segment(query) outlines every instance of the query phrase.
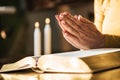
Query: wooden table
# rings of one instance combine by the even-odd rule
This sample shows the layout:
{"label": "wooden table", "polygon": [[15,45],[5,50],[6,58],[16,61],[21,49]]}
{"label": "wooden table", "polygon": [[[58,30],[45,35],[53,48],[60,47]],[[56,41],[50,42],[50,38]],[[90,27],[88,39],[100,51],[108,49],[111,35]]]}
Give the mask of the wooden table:
{"label": "wooden table", "polygon": [[73,74],[59,73],[47,73],[39,74],[29,70],[15,72],[7,73],[1,73],[0,76],[0,80],[120,80],[120,68],[116,68],[116,69],[109,70],[95,73],[91,74]]}

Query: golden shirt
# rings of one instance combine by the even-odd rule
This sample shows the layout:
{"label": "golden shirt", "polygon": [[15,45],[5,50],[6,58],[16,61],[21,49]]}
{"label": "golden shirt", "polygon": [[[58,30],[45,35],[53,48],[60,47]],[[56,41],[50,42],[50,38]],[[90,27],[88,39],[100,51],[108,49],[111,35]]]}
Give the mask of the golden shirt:
{"label": "golden shirt", "polygon": [[99,31],[101,31],[104,35],[105,33],[105,47],[120,47],[120,0],[95,0],[94,4],[95,18],[95,24]]}

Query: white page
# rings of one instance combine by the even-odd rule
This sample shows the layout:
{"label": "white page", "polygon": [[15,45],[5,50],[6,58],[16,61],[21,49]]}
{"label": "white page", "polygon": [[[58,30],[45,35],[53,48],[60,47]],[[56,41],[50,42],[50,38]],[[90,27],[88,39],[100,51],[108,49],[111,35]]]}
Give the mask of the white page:
{"label": "white page", "polygon": [[81,50],[77,51],[66,52],[53,54],[52,55],[60,56],[64,56],[77,57],[81,57],[79,58],[90,56],[101,54],[107,53],[111,52],[120,51],[120,48],[102,48],[98,49],[94,49],[79,51]]}

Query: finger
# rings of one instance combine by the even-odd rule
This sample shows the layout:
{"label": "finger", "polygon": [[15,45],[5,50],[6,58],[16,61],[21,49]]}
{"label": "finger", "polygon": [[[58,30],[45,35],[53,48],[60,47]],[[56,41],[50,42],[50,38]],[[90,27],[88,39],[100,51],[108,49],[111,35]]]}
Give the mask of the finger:
{"label": "finger", "polygon": [[79,30],[79,26],[74,22],[72,20],[65,16],[63,20],[69,25],[70,25],[70,27],[77,31]]}
{"label": "finger", "polygon": [[78,37],[76,37],[71,34],[67,32],[63,32],[63,35],[66,40],[72,45],[77,48],[80,49],[80,45],[78,46],[79,43],[77,42],[79,42],[77,38]]}
{"label": "finger", "polygon": [[74,17],[77,21],[78,18],[78,15],[74,15]]}
{"label": "finger", "polygon": [[82,18],[82,16],[80,15],[74,15],[74,19],[75,17],[77,20],[81,20],[79,19]]}
{"label": "finger", "polygon": [[[71,14],[67,12],[63,12],[61,15],[62,20],[65,20],[67,24],[68,23],[70,26],[71,24],[71,27],[75,29],[77,32],[80,28],[83,29],[81,28],[85,26],[81,26],[80,22],[81,24],[81,22],[77,20],[79,19],[75,19]],[[77,14],[76,17],[78,18]],[[81,17],[80,14],[79,17]]]}
{"label": "finger", "polygon": [[[73,21],[67,18],[67,17],[64,18],[67,24],[67,23],[72,26],[70,26],[77,30],[76,31],[78,30],[83,33],[83,34],[86,35],[87,37],[94,37],[95,36],[95,33],[91,30],[91,28],[89,28],[90,25],[86,24],[87,23],[80,22],[76,24],[79,24],[81,26],[81,29],[76,27],[78,27],[79,26],[72,22]],[[63,13],[63,15],[66,15],[66,16],[69,15],[68,17],[70,18],[69,16],[72,16],[69,13]],[[83,17],[80,15],[78,16],[79,21]],[[87,19],[86,19],[86,22],[87,22]],[[74,26],[74,27],[73,26]],[[91,35],[90,35],[91,34]]]}
{"label": "finger", "polygon": [[79,30],[79,32],[81,32],[86,36],[90,38],[94,38],[96,35],[97,37],[96,33],[97,32],[92,29],[90,28],[92,27],[87,25],[89,24],[82,23],[81,22],[82,26],[84,26],[83,30]]}
{"label": "finger", "polygon": [[[80,23],[82,22],[77,22],[78,21],[72,18],[74,17],[70,14],[66,12],[63,13],[64,17],[65,18],[63,18],[67,24],[71,26],[71,28],[72,28],[79,32],[79,31],[83,33],[84,33],[84,35],[88,36],[90,35],[86,33],[88,33],[91,31],[87,32],[89,31],[84,27],[86,26]],[[81,18],[80,14],[79,16],[80,17],[76,16],[77,18]],[[67,26],[66,30],[68,28]],[[71,30],[67,31],[70,32],[70,31]],[[75,20],[76,22],[74,22]],[[78,35],[77,33],[76,35]]]}
{"label": "finger", "polygon": [[79,35],[78,34],[78,32],[74,29],[70,26],[72,25],[70,25],[63,20],[61,22],[62,27],[66,30],[64,31],[66,31],[70,33],[75,36]]}
{"label": "finger", "polygon": [[63,13],[60,13],[59,15],[59,19],[62,20],[64,17]]}
{"label": "finger", "polygon": [[[76,27],[77,31],[80,31],[78,32],[82,33],[88,37],[94,38],[94,37],[96,33],[91,29],[92,27],[91,28],[88,26],[92,26],[89,24],[87,24],[83,22],[79,22],[77,23],[78,25],[76,25],[76,24],[71,22],[71,21],[68,20],[68,24],[72,26],[76,26],[75,27],[79,25],[80,25],[81,26],[78,30]],[[83,17],[80,15],[78,16],[76,16],[79,20]],[[66,21],[67,23],[67,20]]]}
{"label": "finger", "polygon": [[[82,17],[81,15],[77,15],[73,16],[69,13],[65,13],[68,14],[66,16],[71,19],[71,20],[77,24],[78,20],[79,22]],[[64,14],[64,13],[63,12],[63,14]],[[77,19],[76,20],[76,18],[77,18]]]}
{"label": "finger", "polygon": [[[91,31],[88,29],[88,27],[85,25],[85,23],[83,23],[81,24],[81,22],[80,22],[76,24],[76,23],[73,22],[71,19],[68,19],[68,17],[64,16],[64,19],[66,23],[71,26],[71,28],[69,27],[66,28],[67,31],[70,33],[72,32],[73,35],[76,35],[77,37],[78,33],[74,33],[74,32],[72,32],[73,30],[72,29],[75,29],[76,31],[78,31],[89,37],[93,37],[93,35],[90,35],[91,34]],[[81,28],[78,27],[78,25],[82,26]],[[82,17],[79,15],[79,17]],[[67,30],[69,28],[69,30]],[[77,25],[77,24],[79,24]],[[92,32],[93,33],[93,32]],[[73,33],[74,33],[74,34]]]}
{"label": "finger", "polygon": [[84,28],[86,31],[87,32],[91,34],[91,36],[95,37],[96,36],[99,34],[101,34],[97,29],[95,25],[93,23],[89,24],[88,24],[81,22],[81,25],[85,27]]}
{"label": "finger", "polygon": [[[98,33],[98,31],[96,27],[93,23],[93,22],[90,21],[85,18],[84,18],[80,15],[78,15],[78,19],[81,21],[81,22],[77,24],[82,26],[81,29],[82,27],[82,31],[83,29],[85,33],[90,33],[92,36],[92,32],[93,34],[97,33]],[[83,21],[80,20],[85,20]],[[89,23],[89,24],[88,25],[88,23]],[[95,35],[93,35],[93,36],[94,36]]]}
{"label": "finger", "polygon": [[58,22],[60,22],[59,15],[55,15],[55,19],[56,18]]}
{"label": "finger", "polygon": [[60,27],[64,32],[66,30],[62,27],[61,22],[59,18],[59,15],[55,15],[55,17],[57,20]]}
{"label": "finger", "polygon": [[81,14],[80,16],[79,14],[77,19],[80,21],[82,17]]}
{"label": "finger", "polygon": [[63,34],[64,38],[71,44],[75,47],[79,49],[85,49],[83,50],[88,49],[85,47],[87,46],[83,44],[85,44],[83,39],[81,39],[83,38],[79,39],[73,35],[67,32],[66,32],[64,33]]}
{"label": "finger", "polygon": [[69,25],[72,25],[70,26],[77,30],[79,29],[80,25],[77,25],[78,19],[74,18],[78,16],[76,14],[75,17],[70,14],[71,13],[65,12],[63,13],[64,19]]}
{"label": "finger", "polygon": [[81,17],[80,16],[80,21],[85,22],[83,23],[89,24],[94,23],[89,20],[85,18]]}
{"label": "finger", "polygon": [[[80,15],[76,16],[78,15],[74,16],[78,18],[76,19],[80,21],[78,23],[76,20],[76,24],[81,28],[78,29],[79,31],[84,33],[84,34],[88,36],[89,35],[92,33],[94,33],[93,30],[89,29],[89,26],[92,26],[89,24],[87,24],[83,22],[81,22],[81,19],[84,18]],[[87,35],[87,33],[88,33],[88,34]]]}

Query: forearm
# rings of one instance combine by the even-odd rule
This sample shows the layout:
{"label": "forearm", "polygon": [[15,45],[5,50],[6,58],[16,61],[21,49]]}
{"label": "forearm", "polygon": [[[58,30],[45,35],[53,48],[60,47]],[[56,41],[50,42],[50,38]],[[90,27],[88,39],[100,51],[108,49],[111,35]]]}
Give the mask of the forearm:
{"label": "forearm", "polygon": [[117,36],[105,34],[105,43],[104,47],[107,48],[120,48],[120,36]]}

